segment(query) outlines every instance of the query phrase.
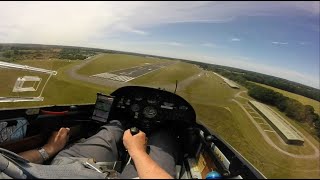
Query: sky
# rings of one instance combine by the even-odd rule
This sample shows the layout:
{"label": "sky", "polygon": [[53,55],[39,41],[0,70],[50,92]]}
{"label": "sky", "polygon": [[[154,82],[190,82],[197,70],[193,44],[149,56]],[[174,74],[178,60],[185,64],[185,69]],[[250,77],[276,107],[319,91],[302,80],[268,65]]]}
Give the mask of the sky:
{"label": "sky", "polygon": [[0,43],[29,43],[66,45],[92,47],[151,54],[185,59],[235,67],[280,77],[320,89],[319,71],[320,67],[319,60],[320,6],[319,1],[279,1],[256,2],[222,1],[193,1],[141,2],[137,1],[131,2],[94,1],[90,2],[24,2],[0,2]]}

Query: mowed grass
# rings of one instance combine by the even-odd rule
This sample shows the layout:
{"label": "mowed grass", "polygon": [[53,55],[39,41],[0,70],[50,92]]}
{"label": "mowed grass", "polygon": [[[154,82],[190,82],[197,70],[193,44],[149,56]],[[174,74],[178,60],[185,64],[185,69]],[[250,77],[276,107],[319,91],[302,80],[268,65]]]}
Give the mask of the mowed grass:
{"label": "mowed grass", "polygon": [[208,104],[213,104],[226,105],[233,98],[234,94],[238,92],[240,90],[233,89],[231,88],[226,84],[224,82],[221,78],[215,75],[211,72],[206,71],[205,75],[202,76],[196,80],[192,82],[181,92],[178,89],[178,94],[184,96],[187,100],[199,102]]}
{"label": "mowed grass", "polygon": [[282,94],[284,94],[283,95],[296,100],[300,102],[305,105],[311,105],[314,109],[316,113],[320,115],[320,102],[303,96],[286,91],[276,88],[266,85],[258,83],[252,82],[254,83],[264,87],[267,88],[271,89]]}
{"label": "mowed grass", "polygon": [[[48,78],[50,76],[43,73],[39,73],[27,71],[23,71],[14,69],[0,69],[0,83],[1,81],[0,90],[0,97],[17,96],[21,96],[25,95],[32,96],[36,94],[37,93],[31,92],[23,92],[25,93],[12,92],[17,79],[17,78],[25,76],[36,76],[42,78],[42,82],[39,87],[40,90],[43,86],[44,83]],[[28,84],[30,85],[30,83],[27,84],[23,84],[25,85],[22,87],[27,87]]]}
{"label": "mowed grass", "polygon": [[[256,167],[268,178],[319,178],[319,163],[318,159],[297,159],[283,154],[279,152],[267,143],[254,125],[240,107],[234,102],[230,101],[237,92],[243,90],[243,87],[239,90],[232,89],[224,83],[220,78],[209,73],[209,76],[204,76],[196,80],[192,83],[183,91],[178,91],[179,94],[190,102],[194,108],[197,114],[197,119],[205,124],[229,143]],[[308,154],[313,152],[309,149],[295,147],[289,150],[292,152],[302,151]]]}
{"label": "mowed grass", "polygon": [[193,65],[186,63],[180,62],[176,62],[178,63],[173,64],[161,69],[154,71],[150,73],[137,78],[131,81],[130,82],[130,83],[139,85],[158,86],[170,84],[174,84],[176,80],[181,81],[193,75],[197,74],[201,72],[201,69]]}
{"label": "mowed grass", "polygon": [[52,60],[45,59],[47,60],[24,60],[16,62],[18,64],[26,65],[34,67],[42,68],[50,70],[58,70],[58,69],[67,65],[72,64],[75,62],[77,62],[80,60],[69,61],[69,60],[51,59]]}
{"label": "mowed grass", "polygon": [[122,69],[129,68],[135,66],[141,66],[146,64],[144,63],[155,63],[168,62],[168,60],[151,58],[137,56],[121,54],[105,54],[89,63],[85,66],[80,69],[79,69],[77,73],[85,75],[92,75],[100,73],[108,72]]}
{"label": "mowed grass", "polygon": [[[56,70],[58,71],[58,75],[52,76],[45,88],[43,93],[44,101],[36,102],[29,102],[1,103],[0,108],[23,107],[29,107],[47,105],[75,104],[94,103],[96,98],[96,92],[102,92],[107,94],[111,92],[107,89],[100,86],[86,86],[82,83],[77,82],[79,81],[64,80],[65,75],[61,72],[64,70],[64,67],[76,65],[80,62],[74,61],[61,60],[53,61],[45,61],[31,60],[26,61],[19,62],[19,63],[41,68]],[[17,77],[25,75],[37,75],[43,78],[43,82],[47,79],[48,75],[44,74],[18,70],[5,70],[1,69],[0,74],[0,81],[7,86],[0,86],[0,95],[6,95],[15,96],[18,94],[11,92],[15,81]],[[41,93],[38,91],[35,93],[20,93],[21,96],[37,96]],[[40,85],[39,89],[42,87]],[[44,85],[44,82],[41,83]]]}

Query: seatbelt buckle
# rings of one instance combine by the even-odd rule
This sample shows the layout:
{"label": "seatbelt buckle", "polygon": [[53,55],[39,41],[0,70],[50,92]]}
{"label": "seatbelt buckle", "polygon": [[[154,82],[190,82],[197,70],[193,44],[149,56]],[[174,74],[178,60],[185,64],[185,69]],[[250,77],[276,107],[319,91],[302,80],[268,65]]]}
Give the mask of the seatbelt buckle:
{"label": "seatbelt buckle", "polygon": [[100,173],[104,173],[98,168],[100,167],[95,166],[94,163],[91,163],[87,161],[83,163],[84,166],[90,169],[92,169]]}

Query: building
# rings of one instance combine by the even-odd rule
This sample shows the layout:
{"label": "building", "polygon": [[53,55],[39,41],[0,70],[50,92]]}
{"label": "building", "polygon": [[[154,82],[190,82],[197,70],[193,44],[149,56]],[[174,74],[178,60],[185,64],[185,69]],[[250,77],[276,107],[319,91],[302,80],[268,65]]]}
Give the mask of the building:
{"label": "building", "polygon": [[260,115],[264,117],[271,126],[280,136],[287,144],[294,144],[301,145],[304,143],[304,139],[299,135],[299,132],[298,132],[291,127],[288,123],[281,119],[283,117],[281,117],[272,111],[265,105],[256,101],[249,101],[249,103],[253,108],[257,110]]}

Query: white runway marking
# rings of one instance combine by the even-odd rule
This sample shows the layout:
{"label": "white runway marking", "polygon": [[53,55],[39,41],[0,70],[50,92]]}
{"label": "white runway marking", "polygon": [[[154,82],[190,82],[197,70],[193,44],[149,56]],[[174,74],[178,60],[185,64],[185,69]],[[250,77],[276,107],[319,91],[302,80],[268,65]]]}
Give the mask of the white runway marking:
{"label": "white runway marking", "polygon": [[131,80],[134,79],[133,77],[121,75],[121,76],[115,74],[107,73],[100,73],[102,74],[97,74],[92,76],[98,77],[105,78],[117,81],[126,82]]}
{"label": "white runway marking", "polygon": [[273,132],[274,133],[276,131],[268,130],[263,130],[266,132]]}
{"label": "white runway marking", "polygon": [[264,119],[258,116],[252,116],[253,118],[260,119]]}
{"label": "white runway marking", "polygon": [[[123,72],[119,72],[120,70],[113,71],[113,72],[109,73],[108,72],[104,73],[96,74],[91,76],[98,77],[113,80],[123,82],[127,82],[137,78],[143,76],[152,72],[168,66],[169,64],[168,65],[161,65],[155,64],[159,67],[148,68],[150,69],[143,69],[146,67],[142,66],[139,66],[141,67],[135,66],[130,68],[126,68],[128,69],[132,69],[128,72]],[[137,76],[137,75],[131,75],[140,70],[148,70],[143,74],[141,74]],[[122,70],[121,71],[127,70],[125,69],[120,69]],[[114,72],[116,74],[114,74],[112,73]],[[170,64],[171,66],[173,63]],[[133,76],[128,76],[130,75]],[[134,68],[136,69],[133,69]]]}

